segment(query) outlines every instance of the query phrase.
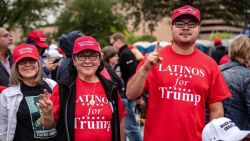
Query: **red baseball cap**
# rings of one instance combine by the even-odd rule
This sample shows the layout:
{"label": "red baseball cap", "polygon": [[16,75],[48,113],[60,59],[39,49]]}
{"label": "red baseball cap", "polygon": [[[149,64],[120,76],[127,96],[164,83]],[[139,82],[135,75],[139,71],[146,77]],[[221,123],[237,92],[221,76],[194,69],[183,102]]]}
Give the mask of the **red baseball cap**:
{"label": "red baseball cap", "polygon": [[173,21],[178,17],[184,15],[190,15],[194,17],[200,22],[200,11],[197,9],[189,5],[188,5],[175,9],[173,13],[171,19],[172,17],[172,21]]}
{"label": "red baseball cap", "polygon": [[214,45],[221,45],[222,43],[222,42],[221,38],[217,37],[215,37],[214,41]]}
{"label": "red baseball cap", "polygon": [[97,43],[96,39],[90,36],[83,36],[78,38],[77,38],[74,43],[73,52],[73,54],[76,54],[84,50],[93,50],[98,52],[101,53],[101,49],[98,42]]}
{"label": "red baseball cap", "polygon": [[39,60],[39,54],[37,48],[34,46],[29,44],[23,43],[23,44],[16,46],[13,50],[13,57],[14,63],[16,63],[20,61],[21,59],[26,58],[32,58],[36,60]]}
{"label": "red baseball cap", "polygon": [[31,31],[28,35],[28,39],[32,39],[36,44],[38,46],[41,48],[47,48],[48,46],[48,44],[46,42],[46,36],[42,31],[38,30],[35,30]]}

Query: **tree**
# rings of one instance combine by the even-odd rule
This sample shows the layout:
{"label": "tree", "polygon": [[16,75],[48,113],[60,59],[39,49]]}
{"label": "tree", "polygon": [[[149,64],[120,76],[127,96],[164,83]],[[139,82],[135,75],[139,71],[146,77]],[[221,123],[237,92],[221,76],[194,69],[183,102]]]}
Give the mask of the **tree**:
{"label": "tree", "polygon": [[134,28],[136,29],[141,21],[148,23],[149,28],[152,32],[155,26],[157,25],[158,21],[165,17],[170,17],[173,11],[177,7],[179,7],[187,4],[192,5],[200,9],[201,13],[201,19],[221,19],[230,24],[235,25],[242,24],[245,20],[249,19],[250,1],[248,0],[236,0],[238,1],[230,0],[119,0],[117,6],[127,12],[127,17],[133,21]]}
{"label": "tree", "polygon": [[24,32],[29,31],[33,28],[34,28],[48,24],[47,16],[49,15],[49,11],[52,12],[61,4],[58,0],[0,0],[0,26],[3,26],[9,29],[17,28],[21,28]]}
{"label": "tree", "polygon": [[139,41],[146,41],[151,42],[156,41],[156,37],[155,37],[151,35],[136,36],[131,32],[127,31],[124,31],[123,33],[125,37],[127,45],[128,44],[132,44]]}
{"label": "tree", "polygon": [[78,30],[82,31],[85,35],[90,35],[95,36],[100,43],[102,45],[103,45],[107,44],[109,36],[114,32],[118,31],[122,31],[127,28],[125,28],[125,21],[120,15],[116,15],[112,12],[112,8],[114,1],[112,0],[73,0],[70,4],[66,5],[64,12],[60,15],[58,19],[56,24],[58,25],[58,33],[57,33],[59,36],[64,33],[74,30]]}

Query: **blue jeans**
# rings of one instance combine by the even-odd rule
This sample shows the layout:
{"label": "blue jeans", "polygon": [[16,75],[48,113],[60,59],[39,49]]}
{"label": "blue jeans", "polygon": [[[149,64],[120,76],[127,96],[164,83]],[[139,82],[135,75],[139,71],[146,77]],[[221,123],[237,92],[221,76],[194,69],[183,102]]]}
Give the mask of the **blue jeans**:
{"label": "blue jeans", "polygon": [[135,114],[133,110],[135,106],[136,105],[134,101],[129,100],[125,98],[121,99],[123,100],[126,110],[126,115],[124,119],[125,125],[125,129],[126,127],[125,133],[129,140],[130,141],[142,141],[142,137],[141,135],[139,126],[137,122],[136,121]]}

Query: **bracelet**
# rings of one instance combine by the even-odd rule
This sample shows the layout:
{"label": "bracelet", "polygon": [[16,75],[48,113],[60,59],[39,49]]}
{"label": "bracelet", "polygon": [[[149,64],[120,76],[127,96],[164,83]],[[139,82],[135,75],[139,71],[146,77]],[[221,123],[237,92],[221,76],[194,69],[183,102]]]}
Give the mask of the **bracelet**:
{"label": "bracelet", "polygon": [[40,118],[39,120],[38,118],[35,122],[36,127],[37,126],[41,126]]}

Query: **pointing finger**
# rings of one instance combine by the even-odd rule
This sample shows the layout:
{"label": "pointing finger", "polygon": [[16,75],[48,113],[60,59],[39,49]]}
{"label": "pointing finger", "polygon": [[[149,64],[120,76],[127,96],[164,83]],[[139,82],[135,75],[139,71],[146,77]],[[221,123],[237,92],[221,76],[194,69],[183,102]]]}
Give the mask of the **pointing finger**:
{"label": "pointing finger", "polygon": [[154,52],[157,52],[160,48],[160,41],[158,40],[155,47]]}
{"label": "pointing finger", "polygon": [[48,92],[45,88],[44,90],[44,94],[48,94]]}

